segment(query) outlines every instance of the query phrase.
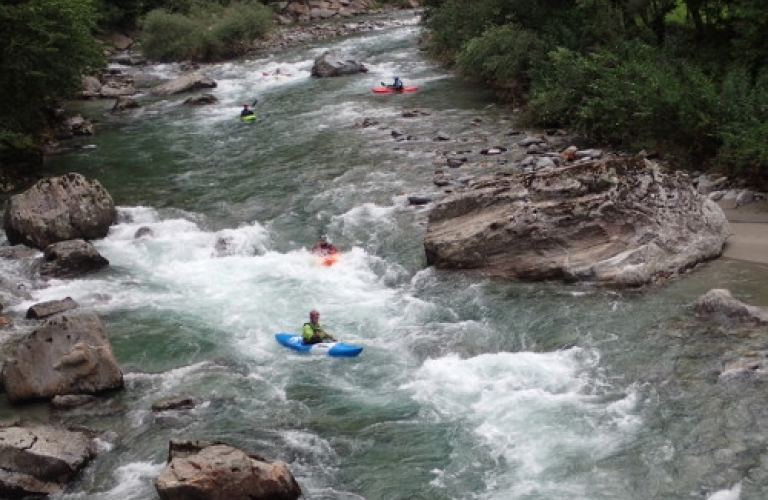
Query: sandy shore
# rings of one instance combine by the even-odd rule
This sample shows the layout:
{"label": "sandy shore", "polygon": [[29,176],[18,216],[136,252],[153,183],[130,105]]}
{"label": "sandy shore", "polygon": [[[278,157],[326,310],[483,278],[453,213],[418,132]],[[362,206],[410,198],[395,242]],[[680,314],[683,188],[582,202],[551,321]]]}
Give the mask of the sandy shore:
{"label": "sandy shore", "polygon": [[722,257],[768,265],[768,201],[765,200],[734,208],[732,202],[722,202],[721,206],[731,226],[731,235],[728,240]]}

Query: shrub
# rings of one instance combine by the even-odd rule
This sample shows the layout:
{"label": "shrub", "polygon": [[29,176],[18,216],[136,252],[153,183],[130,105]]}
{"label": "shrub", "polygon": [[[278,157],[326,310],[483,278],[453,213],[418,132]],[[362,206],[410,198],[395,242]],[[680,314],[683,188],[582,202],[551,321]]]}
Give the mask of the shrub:
{"label": "shrub", "polygon": [[[463,0],[447,0],[437,9],[431,10],[425,19],[425,23],[432,31],[429,48],[435,54],[451,59],[457,54],[474,38],[481,35],[485,29],[497,24],[505,24],[508,22],[506,16],[502,14],[498,4],[503,4],[503,0],[490,0],[486,2],[467,2]],[[499,23],[499,19],[504,20]]]}
{"label": "shrub", "polygon": [[691,63],[668,59],[652,47],[636,42],[630,42],[613,49],[602,49],[592,54],[585,55],[563,50],[553,52],[535,84],[529,114],[537,121],[559,125],[574,125],[580,131],[610,144],[632,148],[661,148],[676,152],[689,161],[696,162],[713,153],[716,147],[716,111],[717,95],[713,81]]}
{"label": "shrub", "polygon": [[258,3],[234,3],[224,10],[212,29],[212,37],[224,48],[221,56],[226,57],[240,55],[246,52],[254,39],[262,37],[268,32],[272,25],[271,12],[268,8]]}
{"label": "shrub", "polygon": [[259,2],[235,2],[226,7],[210,4],[203,7],[196,5],[189,9],[186,14],[169,12],[164,10],[153,10],[146,17],[143,23],[143,49],[147,57],[160,61],[189,60],[211,61],[243,54],[248,50],[253,40],[266,34],[271,27],[271,11]]}
{"label": "shrub", "polygon": [[[598,76],[601,64],[594,59],[572,50],[560,47],[548,53],[545,61],[535,67],[532,77],[532,86],[529,103],[524,118],[528,121],[548,127],[572,126],[580,106],[584,100],[589,86]],[[602,65],[610,65],[611,61],[603,61]]]}
{"label": "shrub", "polygon": [[172,13],[162,10],[153,10],[146,17],[142,25],[144,33],[141,44],[144,54],[151,59],[162,61],[168,61],[190,59],[202,59],[205,49],[207,35],[203,27],[185,15]]}
{"label": "shrub", "polygon": [[471,40],[457,58],[457,63],[459,70],[463,75],[483,81],[496,88],[506,89],[511,92],[514,99],[523,97],[529,85],[530,78],[529,71],[534,60],[544,55],[544,46],[537,34],[513,24],[488,28],[482,35]]}
{"label": "shrub", "polygon": [[746,68],[737,68],[729,73],[724,80],[719,100],[721,124],[719,138],[723,142],[716,159],[717,165],[731,175],[744,176],[754,183],[767,187],[768,179],[766,175],[768,168],[768,109],[768,70],[764,70],[753,83]]}

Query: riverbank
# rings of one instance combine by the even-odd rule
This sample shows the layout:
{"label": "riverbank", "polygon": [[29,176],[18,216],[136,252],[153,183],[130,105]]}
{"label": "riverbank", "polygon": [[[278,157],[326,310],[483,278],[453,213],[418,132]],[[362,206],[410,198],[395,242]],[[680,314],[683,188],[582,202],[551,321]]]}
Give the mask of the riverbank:
{"label": "riverbank", "polygon": [[722,202],[720,205],[731,225],[731,233],[722,257],[761,264],[768,265],[768,200],[761,200],[735,208],[733,202]]}

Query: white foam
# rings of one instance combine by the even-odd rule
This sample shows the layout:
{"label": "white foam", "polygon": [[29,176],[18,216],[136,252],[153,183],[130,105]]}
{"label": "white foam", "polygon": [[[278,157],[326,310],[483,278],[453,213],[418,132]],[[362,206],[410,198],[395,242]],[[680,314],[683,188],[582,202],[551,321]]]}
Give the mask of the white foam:
{"label": "white foam", "polygon": [[[504,484],[497,485],[509,494],[514,488],[516,497],[527,482],[541,487],[546,470],[583,455],[593,459],[596,449],[606,456],[624,441],[639,424],[639,420],[625,417],[634,407],[632,395],[624,403],[603,404],[590,395],[592,379],[581,375],[584,367],[590,365],[591,353],[574,348],[552,353],[527,352],[486,354],[463,360],[455,355],[426,361],[412,382],[404,385],[404,389],[411,390],[416,400],[433,409],[435,422],[458,421],[469,426],[499,464],[509,464],[503,467],[512,476],[501,476],[493,480]],[[604,425],[610,419],[621,421],[625,425]]]}
{"label": "white foam", "polygon": [[146,461],[138,461],[119,466],[114,470],[113,477],[114,487],[106,491],[96,492],[63,494],[56,497],[68,500],[80,499],[97,500],[141,500],[156,497],[156,491],[153,485],[153,481],[160,473],[165,465]]}
{"label": "white foam", "polygon": [[718,491],[707,497],[707,500],[738,500],[741,496],[741,490],[742,488],[741,483],[738,483],[731,488],[732,489]]}

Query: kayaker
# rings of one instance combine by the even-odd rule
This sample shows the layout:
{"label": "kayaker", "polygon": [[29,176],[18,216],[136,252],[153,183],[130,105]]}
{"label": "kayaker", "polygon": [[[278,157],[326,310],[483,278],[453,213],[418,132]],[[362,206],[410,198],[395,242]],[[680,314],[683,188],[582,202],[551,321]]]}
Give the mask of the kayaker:
{"label": "kayaker", "polygon": [[394,83],[389,87],[395,90],[402,91],[404,86],[404,85],[402,81],[399,76],[395,76],[394,79]]}
{"label": "kayaker", "polygon": [[326,235],[322,235],[319,240],[310,250],[311,253],[324,256],[327,255],[337,254],[339,252],[338,248],[334,246]]}
{"label": "kayaker", "polygon": [[249,105],[246,103],[243,104],[243,108],[241,111],[241,117],[245,117],[247,116],[254,115],[254,113],[250,108],[249,110]]}
{"label": "kayaker", "polygon": [[331,341],[337,341],[333,336],[326,332],[319,320],[320,316],[320,312],[314,309],[310,311],[309,316],[310,322],[303,324],[302,336],[304,344],[315,344],[330,340]]}

